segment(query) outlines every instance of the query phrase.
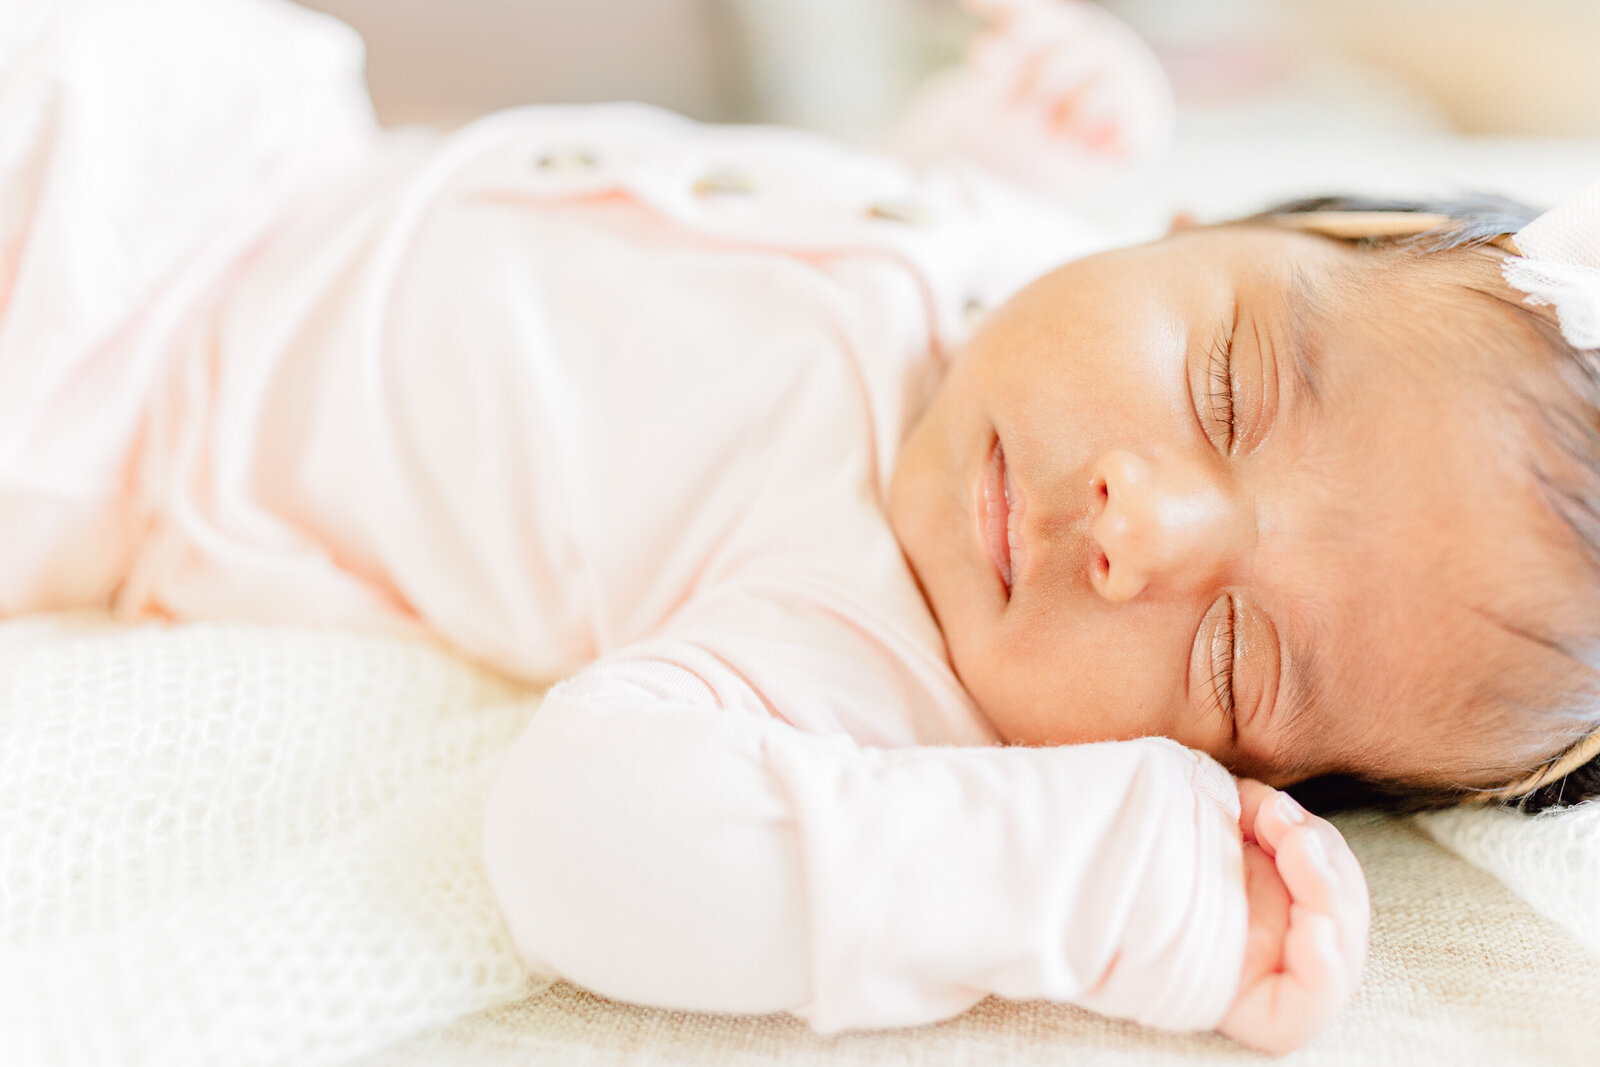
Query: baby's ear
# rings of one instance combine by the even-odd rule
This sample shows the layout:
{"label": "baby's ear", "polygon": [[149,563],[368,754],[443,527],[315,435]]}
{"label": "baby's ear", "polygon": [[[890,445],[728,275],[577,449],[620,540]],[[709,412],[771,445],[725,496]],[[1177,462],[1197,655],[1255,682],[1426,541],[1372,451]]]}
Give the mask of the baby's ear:
{"label": "baby's ear", "polygon": [[1172,216],[1167,233],[1168,236],[1190,229],[1195,228],[1198,224],[1194,215],[1188,211],[1178,211]]}

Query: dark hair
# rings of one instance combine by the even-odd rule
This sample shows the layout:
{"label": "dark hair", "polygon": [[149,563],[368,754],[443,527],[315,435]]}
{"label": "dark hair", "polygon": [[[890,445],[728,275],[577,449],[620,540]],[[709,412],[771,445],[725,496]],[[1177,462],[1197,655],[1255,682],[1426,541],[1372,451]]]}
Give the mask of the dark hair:
{"label": "dark hair", "polygon": [[[1553,375],[1568,402],[1561,412],[1533,402],[1528,405],[1543,440],[1554,446],[1562,461],[1562,475],[1538,468],[1532,473],[1552,509],[1570,531],[1587,562],[1593,585],[1600,588],[1600,349],[1578,349],[1566,342],[1549,318],[1521,303],[1507,301],[1547,343]],[[1413,235],[1334,238],[1357,247],[1393,249],[1420,257],[1488,247],[1518,232],[1540,213],[1525,204],[1490,194],[1427,201],[1351,196],[1314,197],[1281,203],[1242,222],[1281,223],[1286,216],[1328,212],[1398,212],[1444,216],[1449,223]],[[1289,790],[1311,809],[1323,812],[1365,806],[1411,811],[1448,806],[1481,796],[1481,789],[1337,775],[1302,782]],[[1592,624],[1586,634],[1535,637],[1542,644],[1565,654],[1589,683],[1564,692],[1552,692],[1542,707],[1512,709],[1546,714],[1553,722],[1586,723],[1588,731],[1600,726],[1600,658],[1594,653],[1600,642],[1600,624]],[[1599,756],[1556,781],[1506,803],[1531,813],[1600,797],[1600,760]],[[1574,739],[1569,728],[1559,731],[1564,747],[1525,774],[1556,762]]]}

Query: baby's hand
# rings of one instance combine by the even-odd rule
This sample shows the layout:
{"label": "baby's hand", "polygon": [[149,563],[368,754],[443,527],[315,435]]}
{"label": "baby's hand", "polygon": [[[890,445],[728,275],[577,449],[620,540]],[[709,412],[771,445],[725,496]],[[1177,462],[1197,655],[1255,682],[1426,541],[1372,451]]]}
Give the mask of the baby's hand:
{"label": "baby's hand", "polygon": [[1053,191],[1082,178],[1098,164],[1149,155],[1165,147],[1170,135],[1173,109],[1170,89],[1157,59],[1131,29],[1097,5],[1081,0],[964,0],[968,8],[990,20],[961,67],[934,77],[914,98],[890,145],[922,163],[941,156],[962,155],[1022,182]]}
{"label": "baby's hand", "polygon": [[1273,1054],[1291,1051],[1328,1026],[1357,986],[1366,955],[1370,914],[1367,888],[1361,868],[1338,831],[1326,821],[1311,815],[1287,795],[1247,778],[1239,782],[1249,916],[1249,934],[1239,990],[1218,1031],[1250,1046]]}

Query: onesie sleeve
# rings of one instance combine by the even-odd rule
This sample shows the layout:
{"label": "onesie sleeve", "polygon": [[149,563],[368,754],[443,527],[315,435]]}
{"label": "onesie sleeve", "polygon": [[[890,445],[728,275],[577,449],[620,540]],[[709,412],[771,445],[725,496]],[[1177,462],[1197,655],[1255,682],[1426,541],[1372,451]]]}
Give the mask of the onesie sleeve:
{"label": "onesie sleeve", "polygon": [[1243,956],[1246,920],[1236,794],[1230,776],[1210,759],[1161,739],[1058,748],[986,747],[866,748],[845,737],[810,735],[768,716],[719,709],[671,664],[639,662],[554,687],[509,756],[491,797],[486,832],[487,868],[519,951],[530,964],[610,997],[668,1008],[739,1013],[793,1011],[821,1032],[927,1023],[958,1014],[988,994],[1063,1002],[1169,1029],[1212,1029],[1233,1000]]}

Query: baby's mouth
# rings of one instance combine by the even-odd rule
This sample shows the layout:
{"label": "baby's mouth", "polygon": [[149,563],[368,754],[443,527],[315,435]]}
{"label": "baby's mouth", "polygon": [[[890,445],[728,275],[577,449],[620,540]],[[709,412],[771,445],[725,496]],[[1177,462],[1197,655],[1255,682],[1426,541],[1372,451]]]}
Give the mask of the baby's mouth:
{"label": "baby's mouth", "polygon": [[1007,466],[1001,442],[996,438],[980,482],[978,500],[980,544],[998,574],[1008,600],[1013,590],[1015,567],[1025,549],[1020,534],[1020,503]]}

